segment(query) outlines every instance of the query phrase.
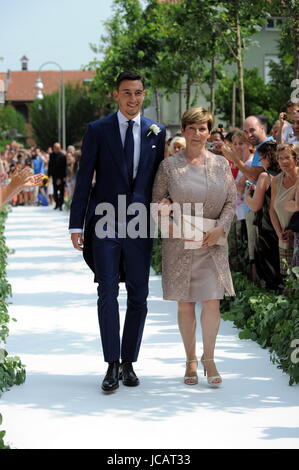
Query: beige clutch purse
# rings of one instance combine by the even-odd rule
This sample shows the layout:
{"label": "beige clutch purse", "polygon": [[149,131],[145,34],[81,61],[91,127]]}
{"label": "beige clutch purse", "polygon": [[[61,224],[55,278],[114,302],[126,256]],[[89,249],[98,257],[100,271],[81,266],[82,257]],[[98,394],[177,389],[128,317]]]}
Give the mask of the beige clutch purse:
{"label": "beige clutch purse", "polygon": [[[189,241],[185,241],[185,248],[200,248],[201,246],[203,237],[205,233],[210,231],[216,227],[216,220],[196,216],[184,215],[182,217],[182,228],[183,238]],[[216,245],[224,246],[227,242],[227,238],[225,234],[218,239]]]}

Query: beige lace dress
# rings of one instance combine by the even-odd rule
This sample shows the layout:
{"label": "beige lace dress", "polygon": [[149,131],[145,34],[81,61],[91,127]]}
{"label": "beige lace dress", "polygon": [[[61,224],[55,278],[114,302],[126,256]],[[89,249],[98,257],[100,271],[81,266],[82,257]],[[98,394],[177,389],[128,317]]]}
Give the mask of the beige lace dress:
{"label": "beige lace dress", "polygon": [[[203,217],[216,220],[216,225],[223,225],[225,232],[229,232],[231,223],[234,217],[237,197],[236,189],[230,168],[225,158],[207,151],[205,166],[195,166],[187,163],[184,149],[174,155],[165,159],[161,163],[156,176],[153,188],[153,202],[157,202],[168,196],[173,202],[177,202],[183,207],[183,203],[203,203]],[[173,238],[163,238],[162,247],[162,282],[164,299],[180,301],[202,301],[216,299],[222,299],[224,295],[234,296],[234,292],[228,258],[228,246],[215,245],[209,248],[187,249],[183,239]]]}

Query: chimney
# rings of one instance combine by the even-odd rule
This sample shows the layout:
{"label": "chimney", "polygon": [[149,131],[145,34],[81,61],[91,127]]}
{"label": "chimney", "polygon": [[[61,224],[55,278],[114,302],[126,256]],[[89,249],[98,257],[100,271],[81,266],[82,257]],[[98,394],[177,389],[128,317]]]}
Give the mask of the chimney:
{"label": "chimney", "polygon": [[28,63],[29,59],[24,55],[20,60],[21,60],[21,70],[23,71],[27,71],[28,69]]}

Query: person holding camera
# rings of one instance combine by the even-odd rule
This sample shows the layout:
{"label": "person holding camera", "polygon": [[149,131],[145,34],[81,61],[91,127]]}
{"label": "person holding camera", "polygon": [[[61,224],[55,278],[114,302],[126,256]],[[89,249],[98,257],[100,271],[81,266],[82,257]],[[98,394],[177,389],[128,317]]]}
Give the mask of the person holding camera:
{"label": "person holding camera", "polygon": [[295,135],[293,122],[299,120],[299,103],[295,103],[292,101],[288,101],[286,108],[287,112],[281,112],[279,115],[279,123],[280,125],[278,131],[277,140],[281,143],[291,143],[298,142],[298,136]]}

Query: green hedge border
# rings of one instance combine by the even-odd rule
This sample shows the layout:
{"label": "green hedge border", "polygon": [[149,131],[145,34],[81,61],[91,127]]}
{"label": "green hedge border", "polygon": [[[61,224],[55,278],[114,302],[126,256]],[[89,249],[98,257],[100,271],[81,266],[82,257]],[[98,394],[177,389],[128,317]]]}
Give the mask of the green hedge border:
{"label": "green hedge border", "polygon": [[232,321],[236,327],[241,330],[239,334],[240,339],[250,339],[257,342],[263,348],[268,348],[270,353],[270,360],[286,373],[289,375],[289,385],[291,385],[299,383],[299,348],[295,346],[296,340],[299,346],[299,267],[289,269],[289,273],[284,282],[284,289],[280,292],[270,291],[260,287],[250,281],[241,273],[233,273],[233,280],[236,293],[236,297],[232,298],[226,298],[221,304],[221,310],[223,319]]}
{"label": "green hedge border", "polygon": [[[8,325],[10,321],[16,319],[11,319],[8,313],[8,300],[11,296],[11,287],[6,278],[7,257],[9,252],[4,235],[5,223],[8,213],[7,207],[6,207],[0,211],[0,394],[9,389],[14,385],[19,385],[25,382],[26,375],[25,368],[18,356],[10,357],[4,347],[9,333]],[[0,449],[8,449],[4,442],[5,431],[0,431]],[[2,423],[2,417],[0,413],[0,427]]]}

